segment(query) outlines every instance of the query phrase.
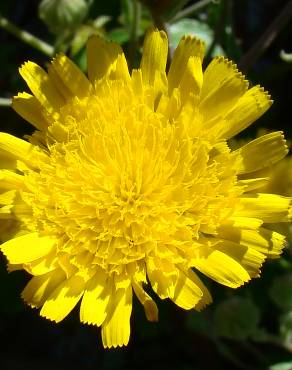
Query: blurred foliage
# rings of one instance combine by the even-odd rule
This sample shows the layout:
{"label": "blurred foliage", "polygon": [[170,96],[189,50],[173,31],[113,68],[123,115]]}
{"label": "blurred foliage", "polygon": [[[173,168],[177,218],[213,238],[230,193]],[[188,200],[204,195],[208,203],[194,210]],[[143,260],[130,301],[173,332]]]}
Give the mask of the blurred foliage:
{"label": "blurred foliage", "polygon": [[[0,275],[1,301],[0,308],[0,335],[5,339],[0,349],[0,370],[79,369],[114,369],[241,370],[292,370],[292,250],[290,245],[280,260],[267,263],[263,268],[262,277],[235,291],[207,282],[214,298],[214,303],[202,312],[185,312],[168,302],[159,303],[159,322],[154,324],[146,321],[141,305],[134,301],[131,342],[127,348],[106,351],[101,347],[99,329],[80,325],[77,310],[58,325],[48,322],[22,303],[20,293],[28,279],[24,272],[6,273],[5,262],[1,256]],[[148,27],[153,24],[169,32],[171,53],[183,34],[197,35],[207,43],[207,60],[218,53],[239,62],[288,1],[252,0],[191,1],[185,0],[70,0],[12,0],[0,2],[0,13],[20,29],[28,32],[50,44],[55,52],[62,51],[68,54],[82,69],[86,71],[86,57],[85,44],[90,35],[97,34],[121,44],[126,53],[131,66],[139,65],[143,38]],[[289,90],[292,83],[291,47],[292,27],[290,22],[277,33],[276,39],[260,56],[247,72],[252,84],[261,83],[271,94],[276,103],[269,112],[244,134],[250,138],[261,126],[270,129],[284,130],[288,138],[292,138],[291,114],[289,109],[292,105],[292,95]],[[17,72],[17,67],[29,59],[45,66],[48,61],[48,57],[3,29],[0,33],[1,46],[0,53],[1,66],[0,77],[1,98],[8,98],[25,88]],[[0,107],[1,121],[1,130],[21,136],[31,132],[32,128],[7,107]]]}

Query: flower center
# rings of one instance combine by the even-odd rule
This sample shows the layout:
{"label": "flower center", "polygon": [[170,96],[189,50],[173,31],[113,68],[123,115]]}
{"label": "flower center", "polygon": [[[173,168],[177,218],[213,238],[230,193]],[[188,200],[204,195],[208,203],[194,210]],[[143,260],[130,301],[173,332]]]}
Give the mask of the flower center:
{"label": "flower center", "polygon": [[[22,195],[25,202],[32,205],[33,218],[28,221],[28,227],[41,233],[55,235],[60,253],[67,253],[72,256],[86,253],[93,263],[110,270],[120,269],[124,265],[141,260],[151,253],[174,256],[180,263],[198,235],[199,231],[212,233],[215,229],[219,219],[224,217],[222,209],[226,206],[226,188],[233,186],[233,177],[224,184],[224,198],[219,179],[221,157],[216,160],[212,157],[208,142],[200,138],[191,138],[181,125],[171,122],[162,114],[155,111],[153,104],[137,98],[130,89],[113,84],[106,95],[90,97],[82,100],[75,99],[62,108],[62,121],[58,120],[48,128],[47,141],[48,153],[39,165],[39,171],[29,170],[26,174],[26,183],[29,190]],[[58,139],[58,143],[51,144],[50,136]]]}

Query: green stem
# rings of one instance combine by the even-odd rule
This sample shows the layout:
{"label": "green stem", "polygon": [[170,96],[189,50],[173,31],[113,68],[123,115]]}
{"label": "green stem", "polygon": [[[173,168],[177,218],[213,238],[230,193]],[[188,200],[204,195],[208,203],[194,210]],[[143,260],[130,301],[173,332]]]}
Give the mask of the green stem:
{"label": "green stem", "polygon": [[278,15],[274,19],[267,29],[253,45],[250,49],[241,59],[239,63],[239,67],[242,71],[247,72],[254,64],[258,59],[272,43],[284,26],[288,23],[292,16],[292,0],[290,0],[283,8]]}
{"label": "green stem", "polygon": [[6,107],[10,107],[12,102],[11,99],[7,98],[0,98],[0,106]]}
{"label": "green stem", "polygon": [[0,27],[12,34],[25,43],[29,45],[38,50],[44,54],[51,57],[54,55],[54,48],[50,45],[29,33],[29,32],[22,30],[0,15]]}
{"label": "green stem", "polygon": [[189,16],[196,12],[202,8],[208,5],[213,2],[215,1],[213,0],[201,0],[196,3],[184,9],[179,12],[171,19],[170,23],[173,23],[181,19]]}
{"label": "green stem", "polygon": [[138,40],[140,27],[141,13],[141,5],[139,1],[137,0],[132,0],[132,23],[130,33],[129,57],[129,63],[131,68],[134,66],[138,48]]}
{"label": "green stem", "polygon": [[206,60],[209,61],[211,60],[214,49],[221,39],[224,32],[224,29],[226,25],[227,16],[230,9],[231,1],[227,0],[222,0],[221,4],[221,13],[220,13],[218,22],[214,31],[214,36],[211,44],[208,50],[207,51]]}

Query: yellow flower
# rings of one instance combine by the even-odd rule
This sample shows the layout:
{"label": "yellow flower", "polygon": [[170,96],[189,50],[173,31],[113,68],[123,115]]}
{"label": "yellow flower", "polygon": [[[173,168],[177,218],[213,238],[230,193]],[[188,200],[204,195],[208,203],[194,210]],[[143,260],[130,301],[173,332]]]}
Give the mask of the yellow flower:
{"label": "yellow flower", "polygon": [[168,298],[184,309],[201,309],[211,302],[211,297],[195,270],[226,286],[236,288],[258,275],[265,258],[279,256],[284,244],[284,236],[262,227],[264,223],[288,221],[290,198],[263,193],[258,189],[266,183],[262,178],[253,178],[253,173],[276,162],[287,154],[287,149],[281,132],[267,134],[234,151],[230,150],[226,141],[248,126],[266,111],[272,103],[269,96],[259,85],[248,89],[248,83],[231,62],[222,57],[214,58],[203,74],[201,66],[205,48],[202,42],[192,37],[183,37],[174,54],[172,63],[166,75],[167,37],[163,32],[152,30],[146,36],[140,68],[129,73],[125,57],[119,45],[108,43],[97,37],[90,38],[87,45],[88,78],[63,54],[57,55],[48,68],[48,73],[32,62],[26,63],[19,69],[33,95],[21,93],[13,99],[13,108],[37,129],[28,142],[4,133],[0,134],[1,169],[1,227],[6,240],[1,247],[9,262],[9,269],[25,269],[33,276],[21,295],[30,306],[41,308],[40,315],[57,322],[65,318],[80,300],[80,322],[101,326],[103,346],[110,347],[126,345],[129,341],[133,291],[144,307],[147,318],[152,322],[158,319],[157,307],[144,288],[148,284],[161,299]]}

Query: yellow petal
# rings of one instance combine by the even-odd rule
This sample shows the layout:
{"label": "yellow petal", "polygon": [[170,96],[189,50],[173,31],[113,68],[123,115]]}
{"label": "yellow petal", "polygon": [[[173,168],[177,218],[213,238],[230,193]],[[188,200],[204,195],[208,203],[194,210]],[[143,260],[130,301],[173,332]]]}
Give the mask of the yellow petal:
{"label": "yellow petal", "polygon": [[195,272],[191,269],[189,269],[186,273],[186,274],[200,289],[203,294],[201,298],[194,308],[199,311],[203,309],[207,305],[211,303],[212,303],[212,297],[205,285],[204,285]]}
{"label": "yellow petal", "polygon": [[141,70],[133,69],[132,72],[131,77],[133,90],[135,94],[136,95],[138,96],[143,94],[143,83],[142,74]]}
{"label": "yellow petal", "polygon": [[53,321],[58,322],[62,321],[72,310],[78,302],[83,294],[85,283],[84,279],[79,276],[75,275],[70,278],[65,280],[59,285],[55,289],[46,300],[41,310],[40,315],[49,319]]}
{"label": "yellow petal", "polygon": [[13,205],[8,205],[0,207],[0,217],[2,223],[4,221],[11,218],[12,216]]}
{"label": "yellow petal", "polygon": [[164,31],[160,31],[156,29],[150,29],[147,33],[144,41],[142,58],[140,67],[142,72],[143,81],[144,83],[153,85],[156,72],[164,72],[166,67],[167,58],[168,50],[168,42],[167,37]]}
{"label": "yellow petal", "polygon": [[107,281],[107,275],[100,270],[87,284],[84,293],[81,303],[80,312],[80,321],[84,323],[91,324],[98,326],[102,325],[106,317],[107,313],[107,308],[110,296],[110,290]]}
{"label": "yellow petal", "polygon": [[127,81],[125,82],[130,83],[130,79],[131,79],[126,59],[124,53],[120,53],[122,54],[118,54],[116,61],[116,68],[110,72],[110,77],[111,79],[120,80],[118,79],[122,80]]}
{"label": "yellow petal", "polygon": [[1,245],[0,248],[9,261],[9,262],[13,264],[26,263],[33,261],[50,253],[52,249],[55,245],[55,240],[49,237],[45,236],[40,236],[36,233],[32,233],[17,237],[6,242]]}
{"label": "yellow petal", "polygon": [[28,304],[32,307],[36,307],[37,308],[41,307],[49,296],[55,289],[65,278],[65,274],[61,269],[57,269],[48,273],[47,274],[33,277],[26,286],[22,293],[22,297],[25,301]]}
{"label": "yellow petal", "polygon": [[289,222],[289,208],[291,204],[291,199],[283,196],[274,194],[259,193],[249,194],[245,194],[245,196],[240,199],[240,203],[241,207],[235,211],[235,216],[246,217],[252,217],[260,219],[268,223],[285,222]]}
{"label": "yellow petal", "polygon": [[103,346],[106,348],[116,347],[126,345],[128,344],[130,336],[130,319],[132,308],[132,288],[129,282],[128,288],[124,289],[120,289],[111,295],[110,305],[108,314],[106,319],[102,326],[102,338]]}
{"label": "yellow petal", "polygon": [[250,280],[250,277],[246,270],[236,261],[232,258],[224,253],[218,250],[212,248],[206,245],[202,245],[198,257],[192,260],[192,265],[201,272],[207,276],[221,284],[228,286],[232,288],[236,288],[242,285],[246,282]]}
{"label": "yellow petal", "polygon": [[93,81],[98,80],[107,75],[116,68],[116,62],[119,54],[122,54],[122,50],[118,44],[112,43],[106,41],[99,36],[93,35],[88,39],[87,46],[87,52],[88,74],[89,79],[92,83]]}
{"label": "yellow petal", "polygon": [[239,156],[240,160],[237,164],[237,170],[239,174],[248,173],[256,171],[263,168],[268,167],[274,164],[287,155],[288,151],[284,137],[282,132],[279,131],[268,134],[262,136],[250,142],[239,149],[233,152],[233,155]]}
{"label": "yellow petal", "polygon": [[172,62],[169,71],[168,75],[169,89],[169,94],[171,94],[173,89],[179,86],[182,78],[182,74],[185,70],[188,63],[190,57],[199,57],[202,62],[205,51],[205,45],[201,40],[191,36],[184,36],[180,41],[174,53]]}
{"label": "yellow petal", "polygon": [[209,120],[217,116],[221,116],[225,115],[227,111],[231,109],[248,88],[248,82],[245,80],[243,75],[239,72],[234,64],[223,57],[216,57],[210,63],[204,73],[201,94],[200,99],[201,97],[200,110],[204,116],[205,120]]}
{"label": "yellow petal", "polygon": [[[176,87],[172,92],[171,96],[163,95],[160,100],[157,108],[157,112],[163,114],[165,118],[172,121],[177,119],[182,107],[181,102],[180,90]],[[185,105],[184,108],[186,109],[189,107]]]}
{"label": "yellow petal", "polygon": [[199,94],[202,86],[203,81],[202,60],[198,56],[196,57],[190,57],[188,61],[185,69],[180,83],[179,86],[183,102],[185,100],[190,93],[193,94]]}
{"label": "yellow petal", "polygon": [[0,194],[0,204],[3,205],[10,205],[14,204],[14,201],[16,196],[16,192],[15,190],[11,190]]}
{"label": "yellow petal", "polygon": [[33,145],[24,140],[18,138],[12,135],[6,133],[0,132],[0,156],[2,154],[12,159],[20,159],[24,160],[24,159],[28,158],[33,149]]}
{"label": "yellow petal", "polygon": [[146,263],[147,265],[147,275],[153,289],[158,296],[162,299],[169,298],[173,298],[174,295],[176,282],[178,277],[178,269],[174,265],[167,261],[152,258],[148,258]]}
{"label": "yellow petal", "polygon": [[4,190],[9,190],[13,189],[13,190],[18,188],[20,189],[24,187],[24,176],[22,175],[16,174],[15,172],[7,170],[0,170],[0,188]]}
{"label": "yellow petal", "polygon": [[267,109],[271,106],[272,102],[268,93],[264,91],[264,89],[259,86],[255,86],[247,91],[237,102],[232,109],[228,112],[224,118],[225,120],[224,125],[220,124],[219,138],[229,139],[245,129],[267,111]]}
{"label": "yellow petal", "polygon": [[56,88],[50,80],[48,74],[40,67],[36,64],[32,62],[26,62],[19,70],[20,74],[26,82],[31,91],[40,103],[48,112],[52,113],[56,113],[59,109],[65,102],[63,98]]}
{"label": "yellow petal", "polygon": [[176,283],[174,295],[172,299],[173,302],[180,307],[187,310],[194,308],[203,297],[203,293],[195,281],[194,281],[181,271],[179,269],[178,276],[177,283]]}
{"label": "yellow petal", "polygon": [[25,92],[20,93],[12,99],[12,107],[19,115],[38,129],[38,130],[45,131],[48,125],[48,123],[45,117],[42,112],[42,107],[38,100],[33,96]]}
{"label": "yellow petal", "polygon": [[262,227],[258,230],[245,230],[240,228],[230,227],[221,227],[218,236],[223,239],[229,240],[235,243],[255,250],[261,253],[270,258],[276,258],[280,254],[282,250],[285,246],[285,237],[279,233],[266,229]]}
{"label": "yellow petal", "polygon": [[0,153],[0,168],[5,169],[12,170],[16,170],[19,163],[18,163],[16,159],[12,159],[11,156],[7,155],[4,153]]}
{"label": "yellow petal", "polygon": [[56,251],[53,249],[51,253],[34,261],[24,265],[23,268],[28,272],[33,275],[43,275],[54,270],[58,267],[58,260],[56,256]]}
{"label": "yellow petal", "polygon": [[[226,239],[220,241],[216,244],[215,248],[220,251],[231,257],[243,266],[251,277],[259,277],[260,269],[267,256],[258,250],[251,247],[240,244],[241,240],[237,242],[229,241],[233,238],[229,235],[232,234],[232,228],[226,228],[224,231],[224,235],[219,234],[217,238],[225,236]],[[230,231],[230,234],[227,232]],[[228,238],[229,240],[225,240]]]}
{"label": "yellow petal", "polygon": [[147,320],[152,322],[157,321],[158,321],[158,309],[156,304],[152,299],[145,291],[142,286],[143,285],[138,282],[134,281],[133,280],[132,285],[135,293],[141,304],[143,305],[145,313]]}
{"label": "yellow petal", "polygon": [[257,230],[262,226],[263,222],[261,219],[246,217],[231,217],[223,222],[221,226],[217,229],[219,233],[224,227],[229,227],[231,226],[235,228]]}
{"label": "yellow petal", "polygon": [[256,178],[240,180],[237,182],[238,186],[243,186],[244,188],[244,192],[247,192],[255,190],[265,186],[269,183],[269,178],[267,177],[263,177],[265,178]]}
{"label": "yellow petal", "polygon": [[[69,88],[69,87],[66,86],[62,80],[62,79],[54,67],[52,63],[48,65],[48,73],[50,80],[55,87],[66,102],[67,101],[73,98],[74,96]],[[50,126],[51,127],[52,123]]]}
{"label": "yellow petal", "polygon": [[66,275],[66,276],[68,280],[71,276],[75,275],[78,270],[72,263],[71,260],[71,255],[68,253],[60,253],[59,251],[58,256],[58,263]]}
{"label": "yellow petal", "polygon": [[261,228],[260,231],[261,236],[267,240],[269,245],[268,244],[267,251],[267,257],[272,259],[280,257],[279,256],[287,245],[287,242],[285,236],[269,229]]}
{"label": "yellow petal", "polygon": [[64,54],[60,53],[53,60],[51,65],[59,77],[66,88],[71,92],[73,96],[82,97],[88,96],[91,88],[91,84],[87,78],[77,66]]}

